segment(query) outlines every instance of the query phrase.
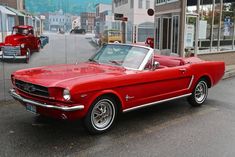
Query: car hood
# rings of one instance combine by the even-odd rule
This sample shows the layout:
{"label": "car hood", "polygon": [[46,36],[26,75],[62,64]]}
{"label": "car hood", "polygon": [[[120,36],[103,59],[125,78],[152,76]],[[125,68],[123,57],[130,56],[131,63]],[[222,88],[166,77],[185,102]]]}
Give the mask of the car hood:
{"label": "car hood", "polygon": [[10,35],[5,38],[5,44],[14,45],[19,44],[25,42],[24,40],[26,39],[26,36],[20,34],[16,34],[14,35]]}
{"label": "car hood", "polygon": [[48,66],[17,71],[13,74],[14,78],[23,81],[48,87],[55,87],[72,88],[75,83],[78,84],[87,83],[97,81],[104,79],[108,79],[113,77],[118,76],[125,74],[125,69],[121,67],[118,67],[106,65],[102,65],[97,63],[92,63],[88,62],[75,65],[77,64],[69,65],[62,65]]}

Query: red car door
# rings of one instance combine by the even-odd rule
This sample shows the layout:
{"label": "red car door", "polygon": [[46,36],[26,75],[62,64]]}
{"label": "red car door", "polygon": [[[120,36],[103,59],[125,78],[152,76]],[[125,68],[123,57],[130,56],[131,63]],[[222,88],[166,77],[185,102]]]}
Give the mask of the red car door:
{"label": "red car door", "polygon": [[188,91],[192,81],[193,77],[190,71],[190,65],[182,65],[184,66],[173,67],[169,68],[157,69],[154,71],[145,71],[137,73],[135,77],[138,82],[136,82],[132,85],[128,86],[124,89],[121,89],[125,92],[122,92],[126,98],[126,104],[125,108],[128,108],[159,101],[189,94]]}

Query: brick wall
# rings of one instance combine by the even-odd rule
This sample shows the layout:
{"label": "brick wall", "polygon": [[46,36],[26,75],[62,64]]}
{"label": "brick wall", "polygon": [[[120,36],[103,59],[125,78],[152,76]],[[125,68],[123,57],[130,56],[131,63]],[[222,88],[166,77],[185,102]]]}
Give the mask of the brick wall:
{"label": "brick wall", "polygon": [[211,61],[224,61],[226,65],[235,65],[235,51],[233,52],[225,52],[221,53],[209,54],[198,55],[198,57],[204,60]]}
{"label": "brick wall", "polygon": [[10,7],[17,9],[17,0],[0,0],[0,4],[5,4]]}
{"label": "brick wall", "polygon": [[6,5],[13,8],[20,10],[24,10],[25,8],[24,9],[25,5],[24,7],[25,3],[24,5],[24,0],[0,0],[0,4]]}

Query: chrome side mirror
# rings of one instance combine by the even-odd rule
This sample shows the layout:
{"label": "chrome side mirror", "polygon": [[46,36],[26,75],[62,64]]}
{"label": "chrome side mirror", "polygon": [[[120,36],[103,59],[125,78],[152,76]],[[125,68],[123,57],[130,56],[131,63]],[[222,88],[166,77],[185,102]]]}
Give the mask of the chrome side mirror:
{"label": "chrome side mirror", "polygon": [[153,68],[152,69],[153,71],[157,69],[160,65],[160,63],[156,61],[154,61],[153,64]]}

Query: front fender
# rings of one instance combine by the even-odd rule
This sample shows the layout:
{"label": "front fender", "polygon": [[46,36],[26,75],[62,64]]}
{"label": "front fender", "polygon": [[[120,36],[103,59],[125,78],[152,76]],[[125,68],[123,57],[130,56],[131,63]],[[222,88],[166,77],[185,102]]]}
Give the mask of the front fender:
{"label": "front fender", "polygon": [[83,114],[86,115],[86,114],[89,110],[94,101],[99,97],[103,95],[111,94],[117,97],[119,100],[121,104],[120,105],[121,110],[122,110],[124,103],[124,102],[119,93],[118,93],[114,90],[99,90],[101,91],[97,91],[86,93],[77,93],[72,96],[73,98],[74,96],[73,102],[78,103],[80,103],[84,105],[85,107],[83,111]]}
{"label": "front fender", "polygon": [[122,109],[124,103],[123,99],[122,99],[120,94],[113,90],[104,90],[102,91],[97,92],[93,95],[92,96],[89,102],[88,101],[89,106],[99,97],[103,95],[107,95],[110,94],[114,95],[118,98],[121,103],[120,105]]}

